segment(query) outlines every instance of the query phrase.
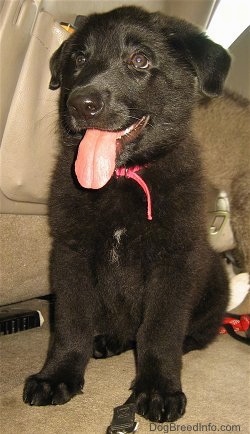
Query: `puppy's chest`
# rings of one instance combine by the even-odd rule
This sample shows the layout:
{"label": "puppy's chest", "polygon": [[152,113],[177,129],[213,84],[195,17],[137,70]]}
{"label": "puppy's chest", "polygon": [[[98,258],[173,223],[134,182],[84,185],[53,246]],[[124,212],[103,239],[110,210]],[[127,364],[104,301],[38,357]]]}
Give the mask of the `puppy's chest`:
{"label": "puppy's chest", "polygon": [[118,225],[110,230],[106,230],[99,239],[97,243],[96,258],[97,262],[103,264],[109,268],[115,268],[131,266],[137,262],[141,262],[142,256],[141,257],[143,239],[144,239],[143,235],[139,233],[135,233],[131,232],[130,228],[124,225]]}
{"label": "puppy's chest", "polygon": [[118,265],[121,259],[124,258],[124,255],[126,248],[125,249],[126,243],[126,236],[127,230],[125,227],[121,227],[114,230],[112,236],[111,241],[110,239],[106,249],[107,259],[110,264],[116,264]]}

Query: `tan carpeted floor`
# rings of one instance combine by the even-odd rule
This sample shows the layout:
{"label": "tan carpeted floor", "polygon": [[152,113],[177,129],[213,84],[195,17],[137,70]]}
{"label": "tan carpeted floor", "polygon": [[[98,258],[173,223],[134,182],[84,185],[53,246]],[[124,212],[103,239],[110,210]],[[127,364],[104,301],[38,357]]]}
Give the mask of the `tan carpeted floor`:
{"label": "tan carpeted floor", "polygon": [[[133,355],[131,351],[116,357],[104,360],[91,360],[85,377],[86,381],[83,394],[76,397],[64,406],[38,407],[31,407],[22,403],[22,392],[23,382],[26,376],[39,370],[44,360],[49,336],[48,325],[46,320],[43,327],[7,336],[1,337],[1,433],[8,434],[32,434],[87,433],[100,434],[104,433],[112,417],[113,407],[120,405],[130,396],[128,390],[135,371]],[[248,423],[250,419],[249,404],[249,348],[226,335],[221,335],[208,349],[191,353],[184,357],[182,379],[183,377],[183,388],[187,395],[188,401],[186,413],[182,419],[171,425],[167,424],[158,427],[138,416],[136,418],[139,422],[138,434],[146,434],[152,432],[223,432],[239,432],[246,434],[250,432]]]}

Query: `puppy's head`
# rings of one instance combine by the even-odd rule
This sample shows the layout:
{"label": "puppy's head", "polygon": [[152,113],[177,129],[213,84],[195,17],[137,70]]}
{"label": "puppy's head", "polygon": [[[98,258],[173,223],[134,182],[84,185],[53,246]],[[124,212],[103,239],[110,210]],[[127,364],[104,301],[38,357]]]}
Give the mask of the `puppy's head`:
{"label": "puppy's head", "polygon": [[94,133],[98,131],[103,140],[99,147],[105,153],[109,143],[113,142],[112,155],[116,166],[145,163],[161,155],[183,135],[188,126],[197,84],[202,92],[210,96],[220,95],[230,64],[230,57],[224,49],[210,40],[194,26],[180,19],[164,16],[158,13],[150,13],[134,7],[123,7],[104,14],[95,14],[83,19],[80,27],[54,54],[50,62],[51,76],[50,89],[61,88],[60,105],[61,123],[68,135],[84,135],[86,129],[93,143],[98,141]]}

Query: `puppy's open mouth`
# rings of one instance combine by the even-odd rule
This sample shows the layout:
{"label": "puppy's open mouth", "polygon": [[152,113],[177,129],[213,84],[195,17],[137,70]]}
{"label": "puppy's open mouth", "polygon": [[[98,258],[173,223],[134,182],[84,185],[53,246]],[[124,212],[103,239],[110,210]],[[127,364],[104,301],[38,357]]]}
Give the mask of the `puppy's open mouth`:
{"label": "puppy's open mouth", "polygon": [[145,127],[147,124],[149,119],[149,115],[145,116],[142,117],[142,118],[132,125],[125,130],[119,133],[122,133],[121,137],[116,138],[117,146],[118,146],[122,147],[136,139]]}
{"label": "puppy's open mouth", "polygon": [[88,128],[79,146],[77,158],[75,164],[75,171],[78,181],[83,187],[88,188],[98,189],[102,187],[107,183],[114,173],[117,154],[120,153],[124,146],[130,143],[139,136],[149,121],[149,115],[143,117],[126,129],[121,131],[107,131]]}

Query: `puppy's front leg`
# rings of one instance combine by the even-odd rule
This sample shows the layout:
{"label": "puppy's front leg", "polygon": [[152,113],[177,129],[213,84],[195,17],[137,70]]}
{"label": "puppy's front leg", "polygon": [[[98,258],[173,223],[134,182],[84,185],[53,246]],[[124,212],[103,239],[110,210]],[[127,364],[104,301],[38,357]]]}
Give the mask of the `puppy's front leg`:
{"label": "puppy's front leg", "polygon": [[173,273],[173,277],[165,277],[160,273],[155,272],[151,283],[151,287],[148,291],[148,295],[151,299],[144,314],[144,319],[137,336],[137,375],[133,387],[133,399],[136,403],[138,413],[150,420],[156,422],[173,421],[178,419],[184,414],[186,405],[186,395],[182,392],[181,383],[182,347],[189,315],[184,307],[188,305],[186,298],[187,291],[181,294],[183,283],[178,277],[178,273]]}
{"label": "puppy's front leg", "polygon": [[53,287],[56,291],[55,324],[55,329],[50,349],[44,366],[40,372],[27,378],[24,389],[23,397],[24,402],[35,405],[63,404],[71,399],[75,394],[80,392],[84,383],[83,376],[84,370],[92,352],[93,334],[92,314],[93,302],[91,298],[91,277],[85,260],[77,253],[64,246],[56,245],[52,251],[51,260],[51,278]]}

